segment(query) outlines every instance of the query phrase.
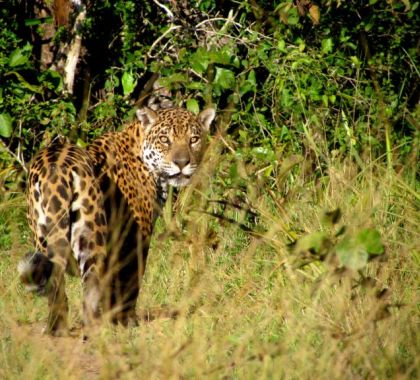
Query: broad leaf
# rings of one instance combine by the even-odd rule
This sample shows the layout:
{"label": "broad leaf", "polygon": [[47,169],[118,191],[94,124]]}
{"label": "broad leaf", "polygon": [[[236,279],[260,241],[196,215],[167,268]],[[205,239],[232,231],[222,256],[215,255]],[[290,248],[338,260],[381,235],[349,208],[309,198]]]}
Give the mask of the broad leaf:
{"label": "broad leaf", "polygon": [[318,25],[320,20],[320,14],[319,7],[315,5],[311,5],[313,6],[310,6],[309,11],[310,16],[314,25]]}
{"label": "broad leaf", "polygon": [[327,242],[328,239],[326,234],[320,231],[316,231],[299,239],[294,249],[298,252],[314,251],[316,253],[320,253],[321,250]]}
{"label": "broad leaf", "polygon": [[290,25],[297,25],[299,22],[299,16],[298,11],[296,8],[292,8],[288,11],[287,16],[287,24]]}
{"label": "broad leaf", "polygon": [[200,74],[204,74],[207,69],[209,62],[208,55],[206,50],[202,48],[200,48],[193,54],[192,54],[189,60],[189,63],[194,71]]}
{"label": "broad leaf", "polygon": [[197,115],[199,112],[199,105],[197,101],[198,100],[192,99],[188,99],[186,102],[186,106],[189,111]]}
{"label": "broad leaf", "polygon": [[333,40],[330,38],[325,38],[327,39],[323,39],[321,43],[321,49],[322,53],[327,54],[331,53],[333,49]]}
{"label": "broad leaf", "polygon": [[380,255],[384,253],[384,247],[381,241],[381,237],[379,232],[375,229],[370,228],[366,228],[358,233],[355,239],[357,244],[362,245],[369,254],[374,255]]}
{"label": "broad leaf", "polygon": [[122,76],[121,81],[123,89],[123,93],[125,97],[131,94],[135,88],[137,83],[137,81],[131,71],[125,71]]}
{"label": "broad leaf", "polygon": [[61,91],[63,86],[63,81],[62,76],[56,71],[52,70],[48,70],[44,72],[43,72],[39,79],[40,79],[40,82],[46,82],[46,84],[49,84],[49,88],[52,88],[57,91]]}
{"label": "broad leaf", "polygon": [[13,121],[11,116],[7,113],[1,113],[0,116],[0,136],[7,138],[11,136],[12,130],[12,123]]}
{"label": "broad leaf", "polygon": [[160,85],[164,87],[171,87],[175,84],[181,83],[184,84],[188,84],[189,80],[187,75],[183,73],[175,73],[173,74],[165,77],[161,77],[159,80]]}
{"label": "broad leaf", "polygon": [[216,69],[216,73],[214,81],[216,85],[217,85],[224,89],[231,89],[234,87],[235,81],[235,77],[234,73],[230,70],[218,67]]}
{"label": "broad leaf", "polygon": [[28,43],[24,47],[15,49],[10,55],[8,59],[8,63],[10,67],[22,66],[23,65],[27,63],[32,50],[32,46]]}

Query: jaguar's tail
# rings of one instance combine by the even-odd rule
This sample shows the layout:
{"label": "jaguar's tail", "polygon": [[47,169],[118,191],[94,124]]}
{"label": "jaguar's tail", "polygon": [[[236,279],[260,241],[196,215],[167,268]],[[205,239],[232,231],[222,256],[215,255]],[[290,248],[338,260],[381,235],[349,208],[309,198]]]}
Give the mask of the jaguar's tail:
{"label": "jaguar's tail", "polygon": [[49,258],[40,252],[36,252],[27,254],[18,264],[18,271],[22,282],[27,290],[41,294],[45,294],[47,290],[47,286],[53,270],[54,264]]}

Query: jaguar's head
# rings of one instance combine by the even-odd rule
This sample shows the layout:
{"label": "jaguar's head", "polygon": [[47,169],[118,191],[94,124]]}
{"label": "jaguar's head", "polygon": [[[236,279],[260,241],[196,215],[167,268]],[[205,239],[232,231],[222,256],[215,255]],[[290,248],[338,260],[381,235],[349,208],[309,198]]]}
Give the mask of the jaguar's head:
{"label": "jaguar's head", "polygon": [[215,110],[212,108],[207,108],[198,115],[195,115],[187,110],[182,108],[176,108],[154,111],[148,108],[142,108],[137,111],[137,116],[142,126],[144,133],[144,138],[142,148],[142,157],[149,170],[159,177],[163,179],[169,184],[176,187],[187,185],[192,177],[201,161],[206,135],[215,116]]}

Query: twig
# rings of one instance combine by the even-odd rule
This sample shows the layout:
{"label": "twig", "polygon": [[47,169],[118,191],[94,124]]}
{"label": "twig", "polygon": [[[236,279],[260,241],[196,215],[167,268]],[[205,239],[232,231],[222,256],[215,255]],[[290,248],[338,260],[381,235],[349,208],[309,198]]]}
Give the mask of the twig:
{"label": "twig", "polygon": [[[260,174],[272,166],[272,164],[270,164],[256,171],[255,174],[259,175]],[[277,162],[276,160],[275,162]]]}
{"label": "twig", "polygon": [[[18,154],[14,153],[5,143],[3,140],[0,140],[4,149],[6,150],[8,154],[14,158],[21,166],[25,172],[26,173],[28,173],[28,170],[25,163],[19,155],[20,155],[19,150],[20,152],[20,148],[18,148]],[[20,147],[20,142],[19,145]]]}
{"label": "twig", "polygon": [[231,153],[235,154],[236,152],[228,143],[221,134],[218,134],[218,136],[226,147],[230,150]]}
{"label": "twig", "polygon": [[232,218],[217,213],[204,210],[194,210],[197,212],[209,215],[218,219],[229,223],[235,225],[242,230],[247,233],[257,238],[265,238],[264,235],[267,231],[258,232],[245,225],[244,223],[241,223]]}
{"label": "twig", "polygon": [[18,151],[17,155],[20,160],[22,167],[24,167],[24,171],[25,169],[27,172],[26,164],[23,155],[23,153],[21,147],[22,127],[22,120],[20,120],[19,123],[19,138]]}
{"label": "twig", "polygon": [[174,15],[173,12],[164,5],[157,1],[158,0],[153,0],[154,3],[164,10],[170,19],[174,19]]}
{"label": "twig", "polygon": [[247,212],[254,217],[259,217],[260,215],[252,210],[250,206],[246,205],[242,205],[236,204],[235,203],[224,200],[215,200],[209,199],[208,202],[211,203],[217,203],[226,206],[230,206],[238,210],[244,211]]}
{"label": "twig", "polygon": [[227,22],[224,24],[231,23],[237,27],[242,29],[242,25],[239,23],[235,22],[233,18],[213,18],[211,19],[203,20],[195,26],[195,29],[198,30],[198,28],[207,23],[215,21],[223,21]]}
{"label": "twig", "polygon": [[416,72],[419,77],[420,77],[420,73],[414,61],[413,60],[413,59],[409,53],[402,47],[402,49],[407,56],[410,62],[412,69]]}
{"label": "twig", "polygon": [[189,71],[198,77],[206,83],[210,82],[208,80],[208,79],[205,78],[201,75],[195,71],[191,68],[190,67]]}
{"label": "twig", "polygon": [[151,58],[155,58],[157,56],[151,55],[151,53],[157,44],[170,33],[175,30],[181,28],[181,26],[171,24],[171,25],[168,30],[167,30],[159,37],[153,42],[147,54],[147,57]]}

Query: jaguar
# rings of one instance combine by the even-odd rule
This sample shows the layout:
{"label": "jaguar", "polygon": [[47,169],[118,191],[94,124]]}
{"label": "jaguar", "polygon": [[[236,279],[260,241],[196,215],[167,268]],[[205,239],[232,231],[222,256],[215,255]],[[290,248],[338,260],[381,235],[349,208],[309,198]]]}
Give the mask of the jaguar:
{"label": "jaguar", "polygon": [[29,169],[27,198],[28,202],[28,219],[35,241],[35,251],[25,256],[17,266],[21,280],[27,289],[47,296],[49,312],[45,332],[54,335],[65,335],[68,331],[67,319],[68,303],[65,288],[65,273],[80,276],[83,290],[83,325],[91,326],[108,316],[113,322],[125,325],[137,323],[136,305],[144,272],[155,221],[167,197],[169,186],[180,187],[189,184],[201,161],[207,133],[215,117],[215,108],[208,108],[196,115],[183,108],[162,109],[157,111],[144,107],[136,111],[137,118],[121,131],[107,133],[96,139],[86,149],[67,143],[55,143],[41,150],[33,159]]}

